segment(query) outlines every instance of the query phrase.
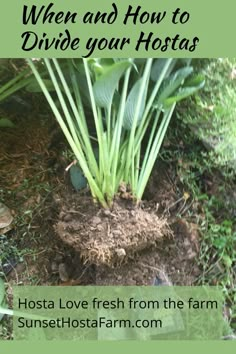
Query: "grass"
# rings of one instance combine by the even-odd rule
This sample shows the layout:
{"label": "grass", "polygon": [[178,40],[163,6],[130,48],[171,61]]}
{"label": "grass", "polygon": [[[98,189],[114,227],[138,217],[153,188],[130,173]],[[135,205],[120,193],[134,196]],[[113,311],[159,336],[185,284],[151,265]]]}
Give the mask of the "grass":
{"label": "grass", "polygon": [[[11,288],[13,284],[16,285],[26,284],[31,285],[38,285],[40,281],[39,274],[34,274],[27,264],[29,260],[33,264],[37,262],[38,248],[38,244],[41,237],[42,237],[41,230],[35,230],[31,227],[37,215],[44,206],[45,199],[42,200],[40,204],[32,205],[25,209],[23,205],[24,200],[17,198],[17,192],[25,191],[23,199],[27,199],[26,197],[32,196],[39,193],[46,198],[51,191],[48,184],[43,183],[39,183],[36,175],[33,179],[25,179],[21,185],[14,191],[0,191],[1,199],[8,204],[8,202],[15,203],[14,207],[17,208],[17,216],[15,216],[14,222],[15,226],[13,230],[7,233],[6,235],[0,234],[0,276],[6,283],[9,294],[7,294],[7,301],[9,305],[11,302]],[[0,340],[13,340],[12,317],[6,315],[1,322],[0,320]],[[10,278],[8,274],[5,276],[6,266],[9,263],[13,265]],[[15,267],[22,262],[24,271],[20,271]]]}
{"label": "grass", "polygon": [[[36,175],[31,178],[24,179],[20,185],[13,191],[0,190],[0,197],[2,201],[13,208],[16,212],[13,223],[14,225],[12,230],[5,235],[0,233],[0,276],[4,277],[3,266],[3,262],[7,263],[14,260],[18,263],[24,262],[24,257],[29,255],[33,256],[38,251],[34,249],[37,248],[38,243],[41,236],[40,230],[32,228],[33,223],[40,213],[44,205],[45,201],[51,193],[52,189],[48,183],[40,182],[40,175]],[[24,204],[34,196],[40,196],[40,200],[35,201],[35,197],[27,206]]]}
{"label": "grass", "polygon": [[235,112],[236,102],[235,79],[235,68],[236,60],[224,58],[212,60],[207,64],[203,71],[206,81],[204,88],[200,91],[183,107],[182,117],[195,133],[203,142],[207,149],[209,150],[208,157],[216,167],[232,167],[236,172],[236,121]]}

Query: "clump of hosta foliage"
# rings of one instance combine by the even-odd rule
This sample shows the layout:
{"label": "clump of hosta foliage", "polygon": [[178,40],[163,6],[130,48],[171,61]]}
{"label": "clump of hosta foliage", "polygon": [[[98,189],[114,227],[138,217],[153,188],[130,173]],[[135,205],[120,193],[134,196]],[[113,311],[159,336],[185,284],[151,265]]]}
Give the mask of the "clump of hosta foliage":
{"label": "clump of hosta foliage", "polygon": [[[45,59],[39,63],[32,60],[28,62],[54,114],[64,133],[90,188],[92,196],[104,207],[110,207],[120,187],[126,186],[130,193],[137,202],[141,199],[167,130],[169,123],[177,102],[190,95],[203,86],[203,77],[194,74],[189,60],[167,59],[128,59],[69,59],[65,60]],[[143,140],[148,134],[148,142],[144,147]],[[55,91],[58,99],[58,104],[55,99]],[[48,85],[50,80],[53,85]]]}
{"label": "clump of hosta foliage", "polygon": [[228,166],[236,169],[236,59],[223,59],[213,60],[204,68],[205,84],[204,89],[200,91],[190,100],[188,105],[184,106],[185,116],[185,120],[196,134],[203,142],[209,151],[209,156],[216,165],[221,166]]}

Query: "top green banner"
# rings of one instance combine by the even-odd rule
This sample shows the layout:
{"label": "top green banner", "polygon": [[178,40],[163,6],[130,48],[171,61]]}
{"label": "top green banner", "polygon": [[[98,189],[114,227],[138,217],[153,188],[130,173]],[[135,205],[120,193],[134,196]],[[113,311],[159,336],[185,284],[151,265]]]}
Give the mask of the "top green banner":
{"label": "top green banner", "polygon": [[235,57],[234,34],[236,6],[236,1],[228,0],[216,2],[212,0],[204,1],[168,0],[162,1],[142,0],[102,0],[98,1],[50,0],[10,0],[0,2],[0,38],[1,42],[0,57],[4,58],[25,57],[126,57]]}

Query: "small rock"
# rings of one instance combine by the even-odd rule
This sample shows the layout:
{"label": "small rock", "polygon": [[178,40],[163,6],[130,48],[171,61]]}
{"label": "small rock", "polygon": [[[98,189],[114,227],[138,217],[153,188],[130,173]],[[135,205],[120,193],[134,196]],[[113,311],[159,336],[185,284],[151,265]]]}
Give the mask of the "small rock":
{"label": "small rock", "polygon": [[120,230],[114,230],[111,232],[115,235],[119,235],[117,236],[122,235],[122,231]]}
{"label": "small rock", "polygon": [[118,257],[122,257],[126,256],[126,253],[124,249],[122,248],[118,249],[115,250],[115,251]]}
{"label": "small rock", "polygon": [[190,246],[190,242],[189,239],[185,238],[183,243],[184,243],[185,248],[186,247],[189,247]]}
{"label": "small rock", "polygon": [[63,255],[61,254],[56,254],[55,258],[55,262],[58,263],[63,263]]}
{"label": "small rock", "polygon": [[64,263],[60,263],[58,267],[59,276],[61,280],[62,281],[64,282],[69,280],[69,276],[66,268],[66,264]]}
{"label": "small rock", "polygon": [[60,204],[61,203],[61,199],[60,196],[56,195],[55,194],[54,199],[55,204]]}
{"label": "small rock", "polygon": [[97,225],[101,223],[102,222],[101,218],[100,218],[96,216],[94,216],[91,221],[91,222],[93,225]]}
{"label": "small rock", "polygon": [[56,262],[52,262],[51,265],[51,271],[53,272],[57,272],[58,270],[58,266]]}
{"label": "small rock", "polygon": [[12,223],[13,219],[13,217],[10,210],[7,206],[0,202],[0,229],[7,227]]}
{"label": "small rock", "polygon": [[97,226],[97,230],[100,231],[104,230],[103,229],[103,226],[101,224]]}
{"label": "small rock", "polygon": [[63,211],[61,211],[59,215],[59,219],[63,220],[66,215],[67,214]]}
{"label": "small rock", "polygon": [[66,214],[63,219],[64,219],[65,222],[67,222],[71,221],[73,217],[72,216],[71,214]]}
{"label": "small rock", "polygon": [[111,211],[107,209],[105,209],[104,208],[103,213],[105,216],[110,216],[111,215]]}
{"label": "small rock", "polygon": [[187,257],[186,258],[190,260],[196,257],[197,256],[196,252],[195,252],[191,250],[188,252],[187,253]]}

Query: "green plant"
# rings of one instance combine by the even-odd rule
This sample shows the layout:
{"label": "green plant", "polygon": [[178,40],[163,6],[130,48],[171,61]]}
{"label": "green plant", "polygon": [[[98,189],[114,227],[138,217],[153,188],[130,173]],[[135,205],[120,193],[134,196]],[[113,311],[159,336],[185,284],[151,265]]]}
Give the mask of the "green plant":
{"label": "green plant", "polygon": [[217,254],[217,261],[221,261],[224,266],[228,269],[232,267],[232,266],[236,261],[236,253],[235,249],[236,243],[236,232],[233,231],[233,224],[231,220],[225,220],[217,224],[213,217],[212,222],[208,225],[204,235],[204,242],[206,242],[212,246],[212,251],[216,257]]}
{"label": "green plant", "polygon": [[[6,67],[5,66],[5,60],[1,58],[0,65],[0,104],[5,100],[18,91],[27,87],[29,87],[29,90],[37,83],[29,67],[16,74],[13,78],[7,80],[4,76],[5,71],[7,71]],[[0,117],[0,129],[3,128],[14,128],[15,124],[9,119],[5,117]]]}
{"label": "green plant", "polygon": [[[45,83],[42,75],[33,60],[27,60],[30,66],[79,164],[87,181],[94,199],[98,200],[102,206],[106,208],[111,206],[114,198],[121,185],[125,185],[131,192],[137,202],[141,199],[168,127],[173,112],[177,102],[190,95],[203,86],[203,77],[193,75],[193,68],[182,61],[174,59],[150,59],[138,60],[129,58],[127,59],[88,59],[68,60],[44,59],[43,62],[56,91],[60,105],[56,104]],[[142,155],[142,144],[144,137],[148,132],[149,136],[148,143]],[[92,116],[92,130],[89,123],[89,116]],[[96,157],[95,149],[98,149],[98,157]]]}
{"label": "green plant", "polygon": [[209,151],[208,157],[217,166],[231,166],[236,171],[236,120],[235,109],[236,105],[235,74],[235,59],[226,59],[211,60],[203,71],[206,81],[205,88],[190,100],[187,105],[183,107],[185,114],[180,111],[181,116],[184,117],[185,122],[190,126],[193,131],[203,142],[206,147]]}
{"label": "green plant", "polygon": [[[0,103],[17,91],[23,88],[31,81],[33,77],[28,67],[27,69],[17,75],[12,79],[3,84],[0,81]],[[12,128],[15,126],[10,119],[4,117],[0,117],[0,129],[3,128]],[[4,68],[1,62],[0,64],[0,68],[1,69],[5,69]],[[0,69],[0,71],[0,75],[2,75],[2,73]]]}
{"label": "green plant", "polygon": [[0,102],[1,102],[17,91],[25,87],[31,83],[34,78],[32,74],[29,69],[28,67],[18,74],[13,78],[7,82],[3,84],[1,84],[0,89]]}
{"label": "green plant", "polygon": [[[26,67],[15,75],[13,78],[6,80],[6,78],[2,81],[1,79],[0,82],[0,103],[16,92],[22,89],[27,89],[25,90],[32,93],[36,92],[40,92],[41,90],[30,68]],[[40,74],[44,77],[44,81],[49,91],[54,90],[54,88],[51,81],[47,76],[47,72],[43,70],[43,67]],[[0,62],[0,78],[2,79],[5,70],[4,63]],[[4,122],[3,120],[2,124],[3,126]],[[39,65],[40,67],[40,62]],[[5,125],[8,126],[10,125]]]}
{"label": "green plant", "polygon": [[212,214],[211,207],[205,209],[205,222],[201,225],[202,239],[200,251],[199,263],[203,269],[203,273],[198,281],[201,283],[208,283],[221,286],[226,304],[230,310],[228,318],[232,329],[236,329],[236,322],[235,324],[236,315],[235,298],[236,300],[235,279],[236,249],[236,233],[233,221],[226,219],[220,222],[217,221]]}

